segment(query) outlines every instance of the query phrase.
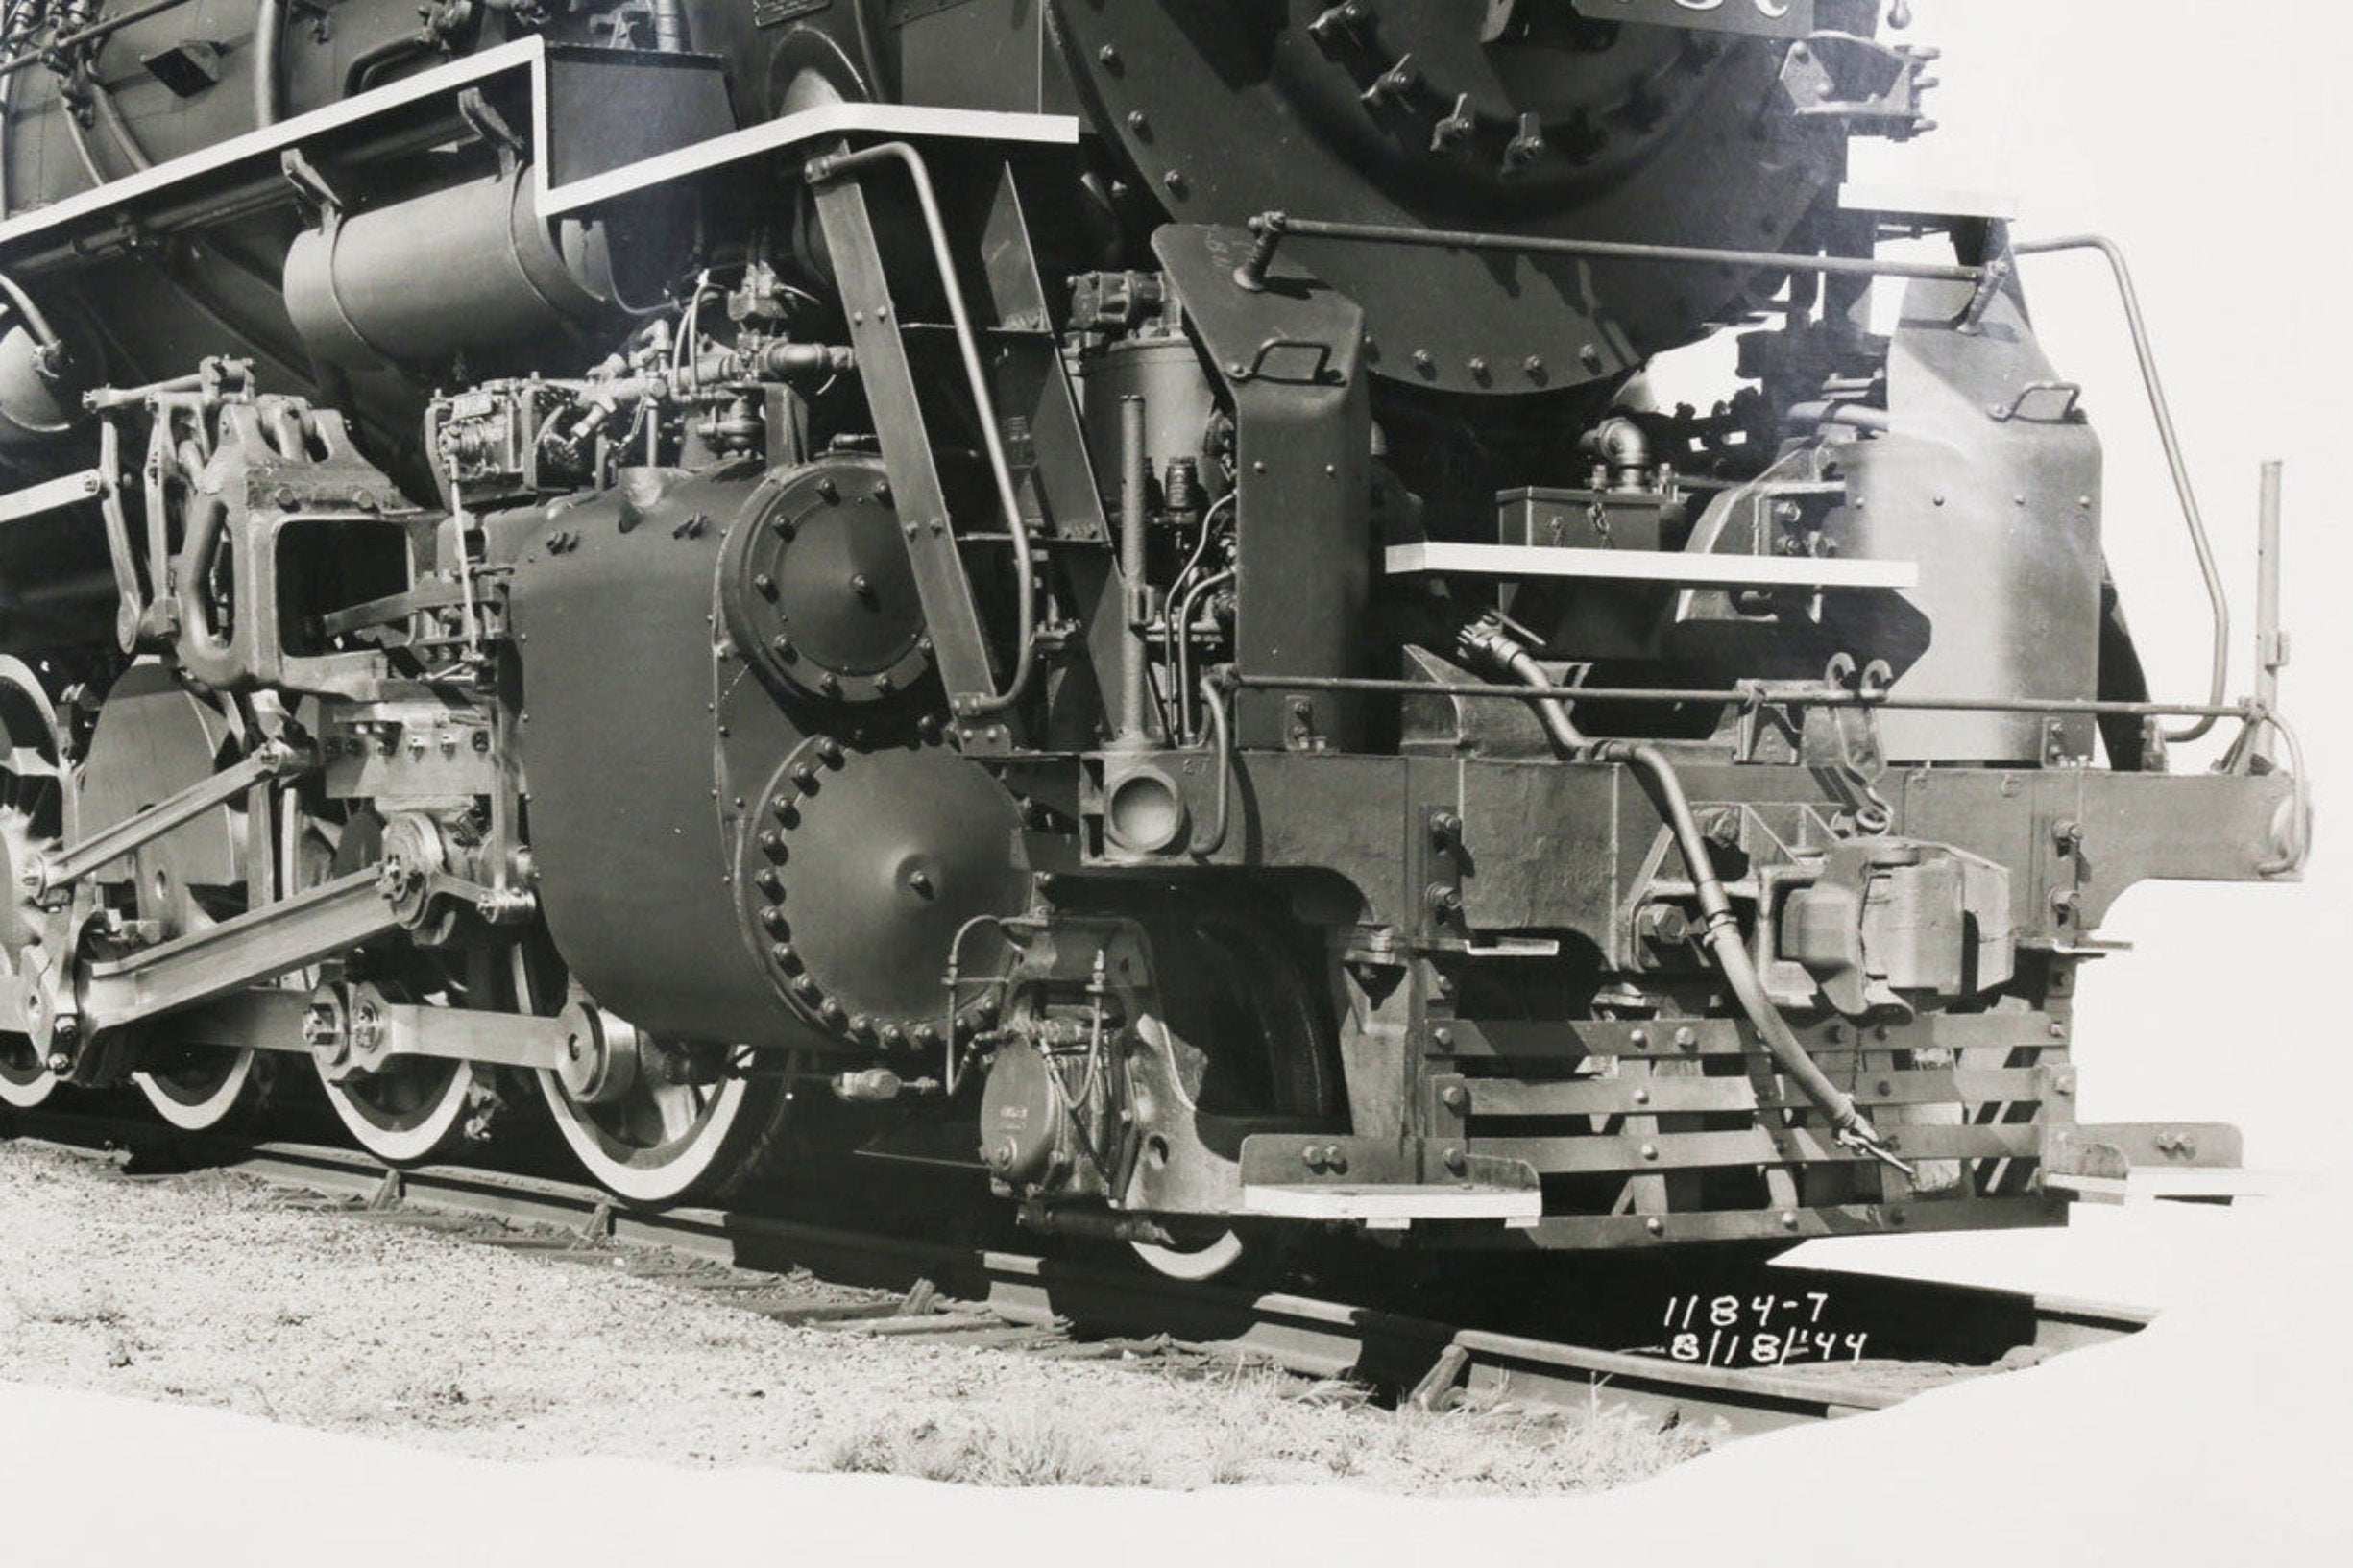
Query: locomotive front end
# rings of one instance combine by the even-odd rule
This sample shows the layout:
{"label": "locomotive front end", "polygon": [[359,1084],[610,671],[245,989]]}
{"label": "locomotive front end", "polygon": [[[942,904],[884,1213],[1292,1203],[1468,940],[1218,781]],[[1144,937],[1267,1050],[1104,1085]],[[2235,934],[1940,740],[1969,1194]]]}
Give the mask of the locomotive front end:
{"label": "locomotive front end", "polygon": [[[1319,1232],[1422,1247],[1639,1249],[2052,1221],[2143,1168],[2229,1164],[2226,1127],[2082,1127],[2074,1120],[2074,986],[2116,898],[2141,880],[2292,879],[2309,834],[2268,613],[2253,697],[2232,701],[2219,615],[2213,688],[2181,702],[2149,690],[2105,560],[2099,443],[2026,307],[2039,244],[1987,214],[1908,209],[1846,182],[1852,140],[1924,134],[1933,52],[1894,40],[1873,0],[1105,0],[436,8],[419,25],[357,3],[310,27],[265,4],[250,75],[185,42],[230,9],[12,5],[0,231],[0,718],[5,718],[0,1099],[132,1081],[178,1126],[213,1127],[262,1109],[271,1066],[312,1073],[354,1139],[392,1164],[433,1159],[547,1119],[580,1166],[630,1203],[731,1198],[791,1157],[808,1181],[866,1156],[958,1169],[1033,1228],[1127,1245],[1162,1271],[1201,1278]],[[1708,407],[1660,406],[1653,362],[1719,332],[1738,334],[1737,375]]]}

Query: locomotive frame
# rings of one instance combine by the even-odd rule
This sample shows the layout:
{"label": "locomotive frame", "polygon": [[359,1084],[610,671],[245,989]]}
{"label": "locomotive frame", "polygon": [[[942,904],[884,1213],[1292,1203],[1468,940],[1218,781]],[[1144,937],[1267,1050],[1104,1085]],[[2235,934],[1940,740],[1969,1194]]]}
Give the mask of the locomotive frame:
{"label": "locomotive frame", "polygon": [[[1222,1270],[1257,1236],[1336,1226],[1416,1246],[1613,1248],[2049,1223],[2142,1169],[2235,1164],[2229,1128],[2075,1124],[2071,993],[2108,907],[2138,880],[2292,878],[2309,836],[2303,768],[2282,769],[2275,583],[2264,596],[2256,695],[2231,702],[2219,575],[2184,479],[2182,499],[2218,609],[2214,687],[2198,703],[2153,699],[2100,560],[2098,443],[2031,331],[2016,242],[1998,219],[1850,204],[1840,180],[1850,136],[1920,133],[1931,53],[1882,43],[1861,0],[1669,18],[1625,3],[1224,5],[1208,22],[1151,1],[443,9],[342,40],[259,7],[247,102],[183,6],[12,8],[7,159],[40,205],[0,206],[0,441],[5,862],[0,1099],[130,1080],[185,1127],[252,1112],[277,1065],[310,1065],[352,1135],[388,1161],[421,1161],[544,1107],[576,1158],[623,1199],[662,1204],[744,1181],[823,1131],[883,1157],[962,1156],[1036,1227],[1122,1242],[1176,1273]],[[1742,324],[1745,394],[1706,414],[1640,406],[1640,366],[1721,321]],[[118,33],[169,106],[139,113],[105,75]],[[2166,752],[2232,723],[2240,736],[2214,772],[2171,774]],[[1892,334],[1865,319],[1879,279],[1910,288]],[[1883,243],[1934,235],[1951,261],[1893,260]]]}

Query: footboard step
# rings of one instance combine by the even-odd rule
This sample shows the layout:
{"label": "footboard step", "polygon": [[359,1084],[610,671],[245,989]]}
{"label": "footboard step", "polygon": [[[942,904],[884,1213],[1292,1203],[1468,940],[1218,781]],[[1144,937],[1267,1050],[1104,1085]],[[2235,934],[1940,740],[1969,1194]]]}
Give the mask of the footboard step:
{"label": "footboard step", "polygon": [[1500,1220],[1512,1228],[1533,1228],[1542,1218],[1542,1194],[1537,1190],[1468,1184],[1411,1185],[1352,1185],[1324,1183],[1289,1185],[1245,1185],[1244,1207],[1249,1213],[1294,1218],[1361,1222],[1372,1229],[1407,1229],[1415,1220]]}
{"label": "footboard step", "polygon": [[2226,1203],[2239,1196],[2260,1195],[2276,1184],[2242,1168],[2243,1141],[2238,1129],[2225,1124],[2111,1123],[2051,1126],[2045,1134],[2040,1177],[2043,1188],[2084,1201],[2122,1204],[2138,1199]]}
{"label": "footboard step", "polygon": [[2285,1186],[2287,1172],[2235,1169],[2165,1169],[2136,1168],[2123,1177],[2062,1174],[2044,1176],[2044,1187],[2082,1201],[2120,1205],[2142,1201],[2228,1203],[2239,1198],[2268,1196]]}

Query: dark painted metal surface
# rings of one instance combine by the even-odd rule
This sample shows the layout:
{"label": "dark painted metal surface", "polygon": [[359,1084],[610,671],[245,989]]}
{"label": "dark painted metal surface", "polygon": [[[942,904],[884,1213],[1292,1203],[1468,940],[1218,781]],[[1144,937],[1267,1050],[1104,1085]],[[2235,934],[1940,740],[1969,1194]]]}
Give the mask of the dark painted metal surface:
{"label": "dark painted metal surface", "polygon": [[[1309,0],[1268,6],[1217,0],[1196,5],[1056,6],[1081,92],[1135,170],[1137,181],[1179,225],[1235,225],[1273,208],[1347,220],[1618,239],[1749,245],[1787,234],[1842,165],[1820,142],[1799,137],[1777,83],[1778,52],[1759,40],[1721,35],[1707,46],[1676,29],[1599,25],[1549,12],[1497,39],[1485,38],[1482,8],[1374,4],[1336,8]],[[1408,385],[1474,395],[1537,393],[1603,379],[1685,338],[1736,297],[1749,275],[1735,269],[1694,273],[1671,293],[1621,266],[1439,254],[1399,269],[1376,247],[1303,242],[1298,259],[1366,308],[1376,374]],[[1726,159],[1728,143],[1759,155]]]}
{"label": "dark painted metal surface", "polygon": [[529,824],[549,930],[573,972],[598,1001],[645,1030],[695,1039],[788,1045],[801,1036],[740,929],[735,876],[738,813],[716,785],[714,710],[718,684],[742,666],[718,661],[715,586],[720,544],[753,498],[748,480],[638,470],[619,491],[552,511],[522,541],[511,594],[522,677],[517,738],[529,788]]}

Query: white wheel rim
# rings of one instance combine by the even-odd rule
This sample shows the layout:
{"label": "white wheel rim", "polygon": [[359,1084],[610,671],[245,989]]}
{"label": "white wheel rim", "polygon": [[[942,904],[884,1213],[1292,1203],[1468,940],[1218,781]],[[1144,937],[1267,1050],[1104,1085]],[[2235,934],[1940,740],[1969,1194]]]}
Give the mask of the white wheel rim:
{"label": "white wheel rim", "polygon": [[390,1164],[413,1164],[430,1159],[457,1134],[476,1082],[477,1068],[469,1062],[436,1063],[425,1072],[447,1067],[448,1077],[408,1108],[394,1108],[377,1099],[371,1092],[391,1087],[362,1076],[338,1084],[320,1074],[329,1103],[350,1134],[364,1149]]}
{"label": "white wheel rim", "polygon": [[255,1050],[222,1048],[222,1053],[231,1058],[216,1080],[193,1089],[177,1073],[133,1073],[133,1079],[157,1115],[181,1131],[207,1131],[220,1125],[237,1110],[254,1084],[258,1054]]}
{"label": "white wheel rim", "polygon": [[59,1087],[60,1080],[44,1064],[36,1066],[30,1062],[32,1049],[29,1043],[22,1047],[0,1046],[0,1104],[18,1110],[34,1110],[47,1101]]}
{"label": "white wheel rim", "polygon": [[555,1073],[543,1071],[535,1074],[556,1124],[570,1148],[595,1180],[619,1196],[642,1204],[671,1203],[712,1175],[721,1156],[729,1153],[752,1086],[747,1078],[730,1078],[714,1085],[684,1085],[651,1092],[664,1126],[660,1143],[631,1142],[618,1136],[597,1119],[598,1107],[583,1106],[571,1098]]}
{"label": "white wheel rim", "polygon": [[1139,1242],[1129,1243],[1138,1257],[1150,1267],[1169,1278],[1196,1282],[1212,1279],[1227,1271],[1246,1256],[1249,1248],[1238,1232],[1228,1229],[1213,1241],[1198,1248],[1170,1247]]}

